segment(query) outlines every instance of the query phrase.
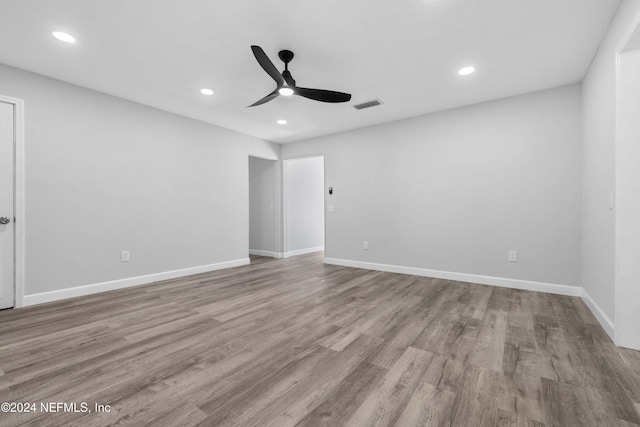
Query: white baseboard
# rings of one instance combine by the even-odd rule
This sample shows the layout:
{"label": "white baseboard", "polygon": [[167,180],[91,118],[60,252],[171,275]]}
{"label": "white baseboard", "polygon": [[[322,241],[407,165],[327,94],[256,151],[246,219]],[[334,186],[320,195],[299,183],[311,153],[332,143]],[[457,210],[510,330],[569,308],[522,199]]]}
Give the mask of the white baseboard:
{"label": "white baseboard", "polygon": [[582,296],[582,287],[522,280],[488,276],[442,271],[418,268],[375,263],[329,258],[325,258],[324,263],[329,264],[373,270],[405,274],[451,280],[518,289],[549,293],[572,296]]}
{"label": "white baseboard", "polygon": [[170,271],[151,274],[87,285],[28,295],[24,295],[24,306],[28,306],[38,304],[97,293],[102,292],[130,287],[196,274],[246,265],[251,262],[248,258],[235,260]]}
{"label": "white baseboard", "polygon": [[286,252],[284,255],[284,258],[288,258],[288,257],[306,254],[315,252],[324,251],[324,246],[316,246],[318,247],[314,247],[296,250]]}
{"label": "white baseboard", "polygon": [[283,258],[285,257],[283,253],[271,251],[267,251],[250,249],[249,252],[250,255],[262,256],[266,257],[279,258]]}
{"label": "white baseboard", "polygon": [[615,329],[614,324],[608,316],[604,312],[595,302],[590,296],[584,288],[582,288],[581,298],[596,318],[600,324],[612,340],[615,342],[614,333]]}

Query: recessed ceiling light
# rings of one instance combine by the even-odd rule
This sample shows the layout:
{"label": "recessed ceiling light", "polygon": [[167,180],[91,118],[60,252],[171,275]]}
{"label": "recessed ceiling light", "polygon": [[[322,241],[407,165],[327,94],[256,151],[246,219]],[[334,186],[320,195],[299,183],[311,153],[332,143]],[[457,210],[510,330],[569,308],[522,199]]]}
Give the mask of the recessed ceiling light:
{"label": "recessed ceiling light", "polygon": [[279,93],[284,96],[290,96],[294,93],[293,89],[292,89],[288,87],[283,87],[279,89]]}
{"label": "recessed ceiling light", "polygon": [[287,124],[287,121],[282,119],[278,120],[277,119],[277,123],[281,125],[283,125]]}
{"label": "recessed ceiling light", "polygon": [[75,43],[76,41],[75,37],[67,33],[59,31],[53,31],[52,34],[55,38],[63,42],[68,43]]}
{"label": "recessed ceiling light", "polygon": [[458,74],[462,76],[469,75],[475,72],[475,67],[470,66],[462,68],[458,72]]}
{"label": "recessed ceiling light", "polygon": [[200,92],[205,95],[213,95],[214,93],[214,91],[210,89],[206,88],[202,88]]}

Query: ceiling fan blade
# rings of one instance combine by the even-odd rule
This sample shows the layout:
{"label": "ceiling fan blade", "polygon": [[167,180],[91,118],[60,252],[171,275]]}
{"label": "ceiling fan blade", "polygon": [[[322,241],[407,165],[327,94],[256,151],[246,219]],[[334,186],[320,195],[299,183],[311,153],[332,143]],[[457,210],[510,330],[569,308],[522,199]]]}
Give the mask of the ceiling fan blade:
{"label": "ceiling fan blade", "polygon": [[249,107],[251,107],[261,105],[272,100],[278,96],[279,94],[277,90],[277,88],[275,91],[269,94],[258,101],[248,106]]}
{"label": "ceiling fan blade", "polygon": [[251,48],[255,57],[259,64],[276,82],[279,87],[284,85],[284,80],[282,76],[274,65],[267,56],[262,48],[252,44]]}
{"label": "ceiling fan blade", "polygon": [[351,99],[351,95],[346,93],[339,92],[326,90],[295,87],[295,94],[311,99],[318,101],[332,103],[336,103],[347,102]]}

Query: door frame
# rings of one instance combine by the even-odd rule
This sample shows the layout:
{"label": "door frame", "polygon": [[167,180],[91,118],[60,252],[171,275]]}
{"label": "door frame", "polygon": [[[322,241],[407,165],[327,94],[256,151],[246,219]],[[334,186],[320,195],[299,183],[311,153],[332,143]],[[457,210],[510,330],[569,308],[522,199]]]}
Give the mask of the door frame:
{"label": "door frame", "polygon": [[[620,112],[622,111],[621,78],[621,56],[624,55],[624,49],[634,33],[640,29],[640,11],[637,11],[626,31],[615,49],[615,104],[614,145],[615,177],[613,198],[615,235],[614,240],[614,308],[613,331],[609,334],[616,345],[629,344],[624,342],[621,331],[623,315],[621,310],[624,305],[623,303],[625,296],[621,289],[622,285],[620,276],[619,255],[621,248],[619,247],[620,237],[622,233],[619,217],[620,214],[617,208],[618,195],[622,193],[622,182],[620,169],[618,166],[618,147],[622,132],[621,127]],[[635,350],[640,350],[639,348],[632,348]]]}
{"label": "door frame", "polygon": [[23,307],[24,303],[25,256],[25,196],[24,187],[25,152],[24,113],[24,100],[18,99],[0,94],[0,101],[14,106],[14,214],[13,223],[15,235],[14,236],[14,308],[18,308]]}
{"label": "door frame", "polygon": [[[280,210],[279,206],[280,202],[280,197],[278,189],[279,171],[279,160],[267,157],[257,155],[249,154],[247,164],[248,166],[251,158],[272,162],[273,174],[273,180],[272,184],[273,188],[273,221],[274,239],[273,246],[274,250],[272,252],[273,258],[282,258],[281,253],[279,237],[280,233],[280,219],[279,221]],[[248,206],[250,211],[250,200]],[[247,171],[247,176],[249,176],[249,171]],[[250,245],[249,246],[249,250],[251,250]],[[249,226],[249,232],[250,230],[250,224]]]}

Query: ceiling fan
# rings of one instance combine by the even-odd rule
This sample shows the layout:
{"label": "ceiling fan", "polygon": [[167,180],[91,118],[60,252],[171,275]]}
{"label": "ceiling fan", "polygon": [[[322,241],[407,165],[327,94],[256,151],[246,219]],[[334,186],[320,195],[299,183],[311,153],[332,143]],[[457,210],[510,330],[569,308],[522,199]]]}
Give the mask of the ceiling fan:
{"label": "ceiling fan", "polygon": [[277,85],[275,90],[250,106],[251,107],[260,105],[272,100],[280,95],[286,96],[297,95],[313,100],[331,103],[335,103],[348,102],[351,98],[350,94],[340,92],[318,89],[303,88],[297,86],[291,74],[288,70],[288,65],[294,57],[294,53],[289,50],[281,50],[278,55],[285,65],[285,69],[281,74],[267,56],[262,48],[253,44],[251,48],[256,59],[260,65],[275,81]]}

